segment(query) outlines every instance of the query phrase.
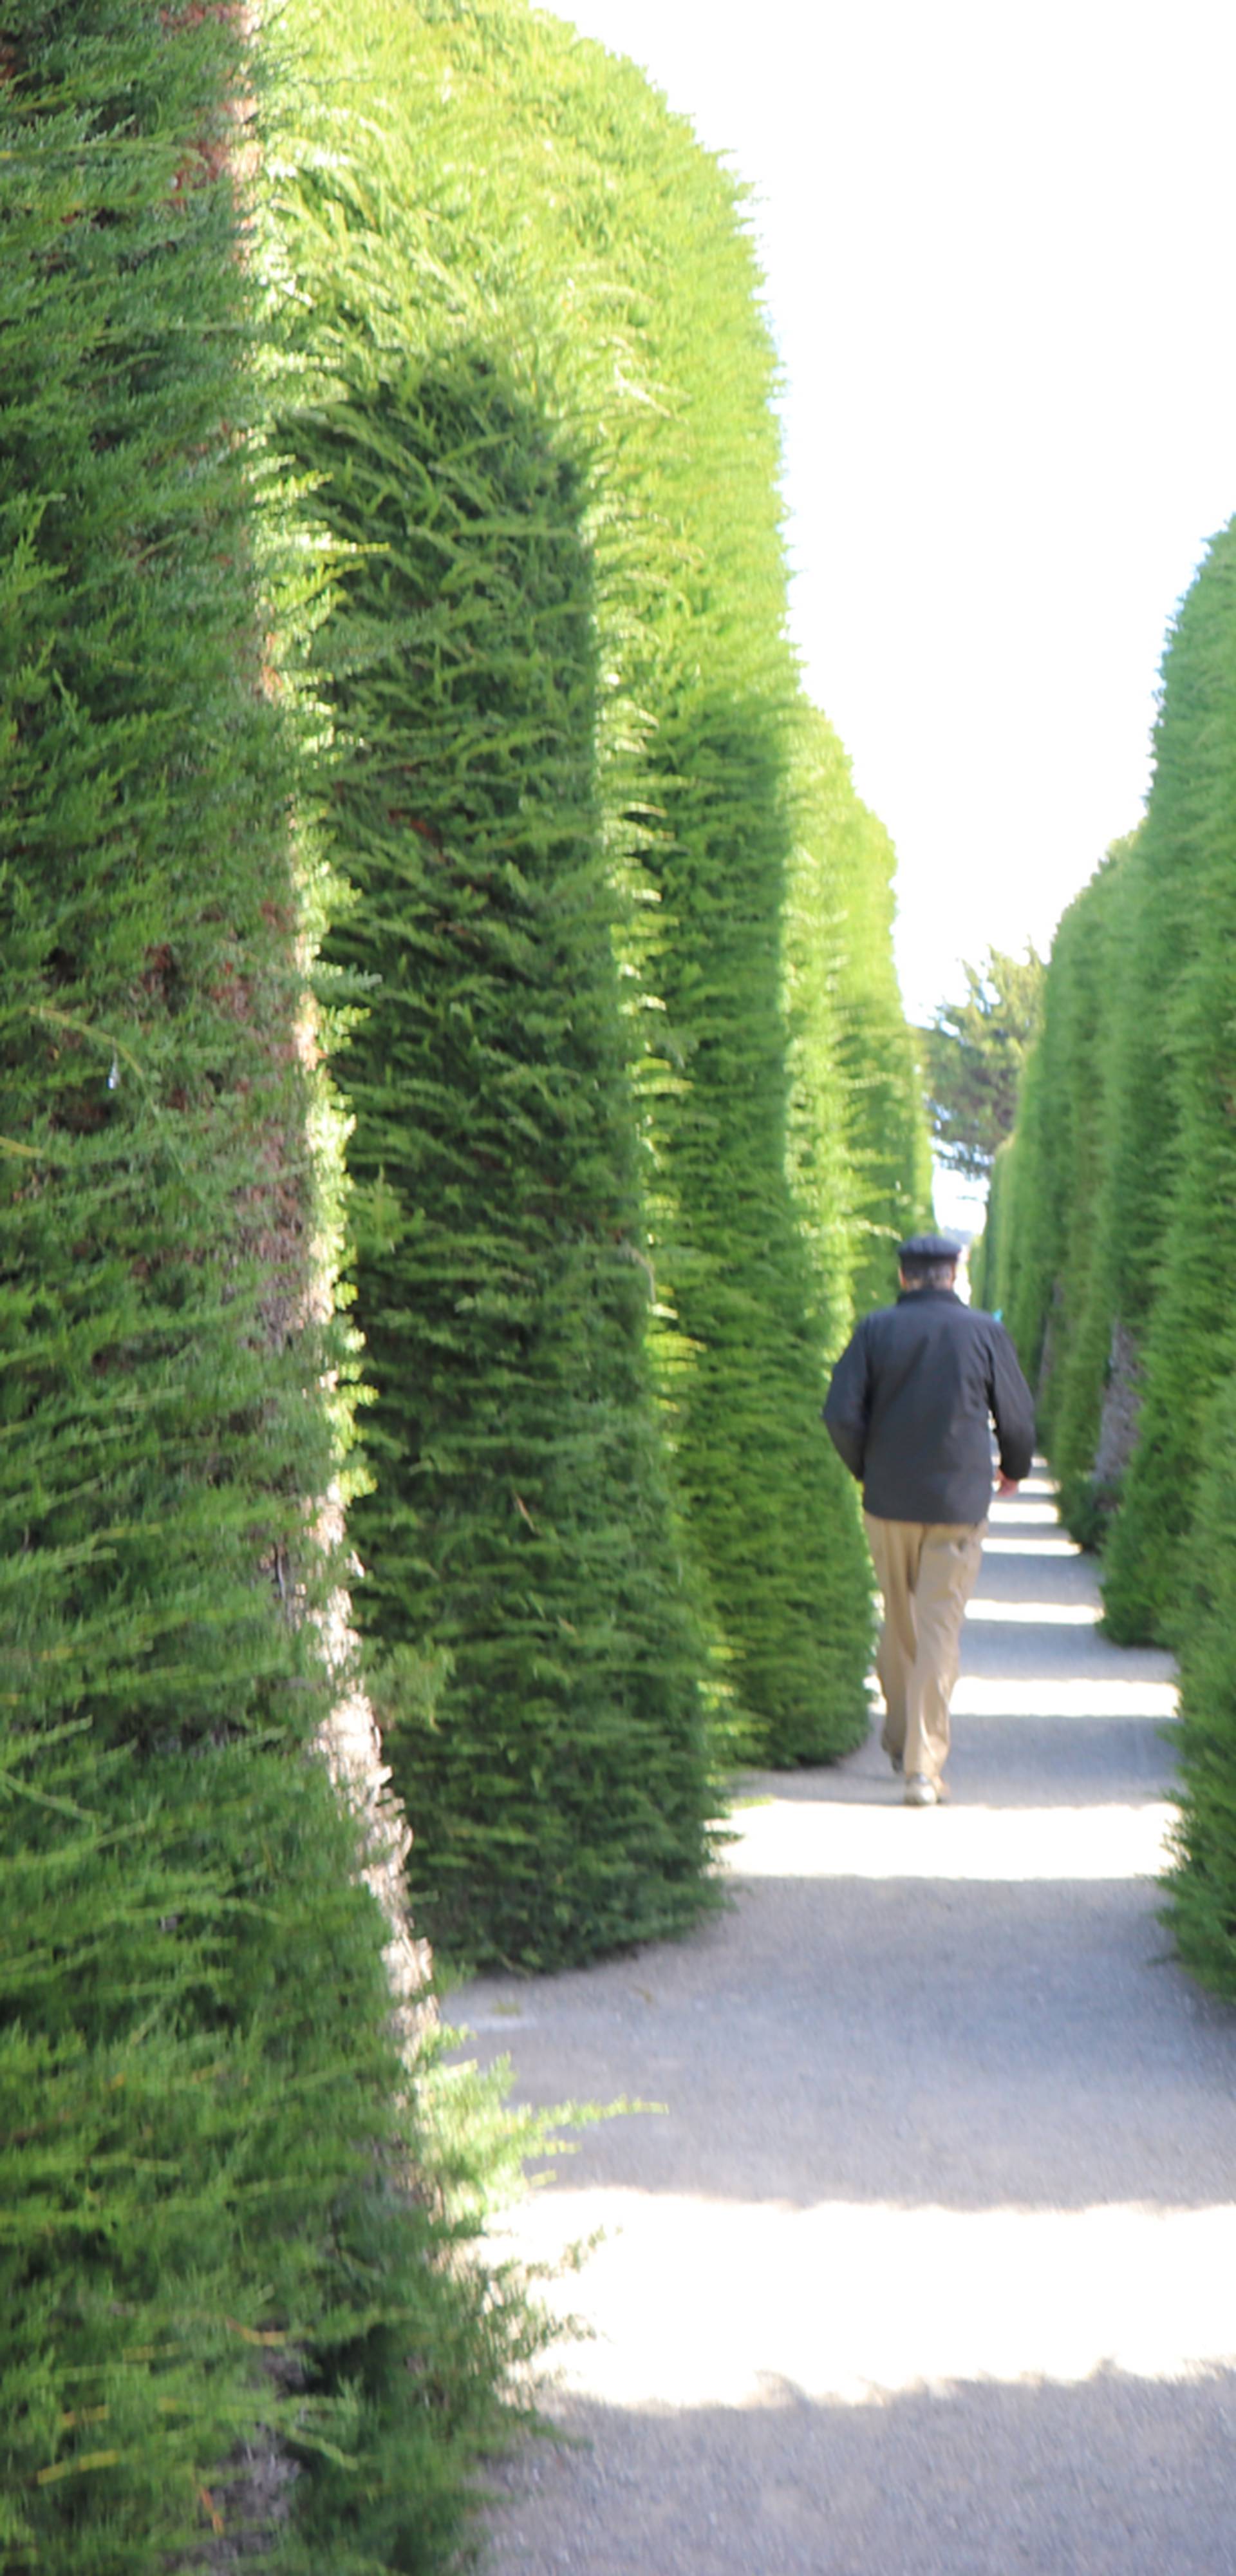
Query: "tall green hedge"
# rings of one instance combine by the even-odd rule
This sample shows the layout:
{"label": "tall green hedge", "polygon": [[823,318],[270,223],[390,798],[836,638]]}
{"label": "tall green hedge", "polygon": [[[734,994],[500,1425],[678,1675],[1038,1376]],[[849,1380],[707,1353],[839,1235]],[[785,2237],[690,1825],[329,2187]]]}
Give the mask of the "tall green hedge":
{"label": "tall green hedge", "polygon": [[335,1695],[321,1623],[337,1607],[338,1551],[319,1533],[339,1468],[341,1340],[326,1314],[318,1239],[331,1231],[329,1104],[309,1046],[304,960],[317,928],[311,844],[290,831],[306,750],[275,666],[304,602],[262,433],[268,332],[260,241],[242,221],[240,109],[262,86],[234,11],[167,11],[148,0],[30,0],[0,47],[3,405],[0,415],[0,746],[0,1696],[3,1985],[0,1995],[0,2560],[48,2576],[135,2576],[191,2563],[348,2571],[444,2567],[456,2546],[469,2467],[494,2421],[493,2392],[527,2329],[501,2274],[459,2260],[475,2221],[459,2192],[479,2157],[425,2059],[413,2078],[398,2042],[383,1955],[389,1929],[362,1874],[375,1852],[315,1751]]}
{"label": "tall green hedge", "polygon": [[[1105,1606],[1110,1633],[1126,1640],[1169,1636],[1183,1587],[1207,1396],[1216,1380],[1225,1312],[1227,917],[1232,879],[1233,537],[1218,539],[1179,615],[1166,653],[1153,785],[1144,825],[1110,859],[1064,918],[1052,955],[1044,1033],[1026,1074],[1012,1159],[1002,1184],[993,1267],[1007,1285],[1008,1319],[1039,1390],[1043,1426],[1070,1523],[1085,1540],[1105,1535]],[[1136,1416],[1136,1438],[1115,1480],[1103,1467],[1105,1407],[1115,1393]]]}
{"label": "tall green hedge", "polygon": [[1050,960],[1045,1024],[1023,1079],[1015,1141],[997,1156],[984,1235],[972,1271],[978,1301],[1002,1309],[1036,1393],[1040,1431],[1059,1481],[1063,1516],[1087,1544],[1100,1533],[1113,1498],[1096,1481],[1095,1466],[1114,1325],[1131,1304],[1120,1262],[1121,1228],[1132,1216],[1113,1052],[1128,965],[1126,929],[1130,878],[1138,863],[1132,843],[1117,844],[1093,880],[1062,918]]}
{"label": "tall green hedge", "polygon": [[1181,609],[1165,663],[1154,785],[1145,827],[1146,863],[1153,880],[1146,897],[1144,986],[1161,1029],[1157,1151],[1150,1168],[1160,1182],[1142,1256],[1155,1287],[1145,1330],[1143,1407],[1123,1503],[1108,1549],[1105,1600],[1108,1624],[1117,1636],[1173,1636],[1186,1585],[1198,1478],[1208,1453],[1208,1404],[1221,1372],[1224,1332],[1232,1317],[1236,1251],[1236,1102],[1232,1041],[1236,1005],[1236,527],[1216,540]]}
{"label": "tall green hedge", "polygon": [[1206,1412],[1207,1455],[1199,1479],[1179,1626],[1181,1682],[1180,1766],[1182,1787],[1175,1865],[1168,1881],[1171,1923],[1182,1959],[1206,1985],[1229,2001],[1236,2001],[1236,1675],[1231,1648],[1236,1599],[1236,1352],[1230,1318],[1223,1347],[1224,1371]]}
{"label": "tall green hedge", "polygon": [[848,757],[824,715],[800,697],[791,734],[790,817],[793,840],[783,941],[790,968],[786,1007],[791,1037],[791,1127],[802,1149],[795,1161],[798,1218],[812,1231],[812,1266],[817,1279],[830,1282],[825,1341],[834,1353],[854,1316],[896,1294],[896,1245],[921,1224],[931,1206],[931,1151],[915,1037],[906,1020],[893,957],[895,852],[883,826],[855,794]]}
{"label": "tall green hedge", "polygon": [[1054,1288],[1040,1401],[1041,1427],[1060,1483],[1064,1518],[1084,1536],[1093,1535],[1102,1507],[1092,1471],[1099,1440],[1102,1395],[1115,1311],[1114,1226],[1094,1223],[1112,1174],[1111,1105],[1106,1074],[1114,1002],[1122,987],[1114,928],[1124,890],[1123,852],[1112,852],[1083,900],[1062,921],[1051,963],[1060,989],[1053,1017],[1056,1063],[1045,1046],[1037,1080],[1068,1103],[1067,1125],[1051,1145],[1068,1194],[1059,1211],[1057,1241],[1043,1247]]}
{"label": "tall green hedge", "polygon": [[[351,35],[303,19],[319,95],[286,215],[306,308],[305,357],[329,388],[294,431],[333,542],[354,545],[326,646],[341,750],[333,845],[359,893],[336,957],[380,978],[349,1058],[364,1195],[357,1302],[375,1379],[373,1493],[361,1523],[371,1626],[386,1647],[401,1783],[415,1812],[431,1923],[523,1958],[581,1953],[678,1918],[702,1856],[697,1596],[749,1739],[775,1761],[829,1758],[862,1731],[871,1600],[853,1498],[817,1424],[827,1360],[849,1329],[857,1262],[922,1205],[925,1126],[889,957],[889,850],[801,699],[786,639],[771,365],[751,247],[733,185],[634,71],[509,0],[360,12]],[[469,937],[518,921],[521,959],[475,1021],[478,959],[452,931],[427,944],[422,914],[450,856],[451,900],[471,904]],[[546,1125],[573,1098],[568,1227],[545,1236]],[[516,1021],[535,987],[532,1117],[504,1118]],[[449,1142],[496,1119],[509,1189]],[[474,443],[458,452],[438,414],[467,388]],[[468,1207],[469,1253],[438,1257]],[[661,1404],[648,1409],[650,1347]]]}
{"label": "tall green hedge", "polygon": [[1109,1623],[1150,1624],[1176,1646],[1180,1658],[1182,1807],[1178,1867],[1170,1883],[1173,1925],[1183,1958],[1205,1982],[1229,2000],[1236,1996],[1236,1730],[1231,1645],[1236,1556],[1232,1442],[1236,1389],[1236,948],[1236,521],[1217,539],[1183,608],[1165,671],[1163,718],[1155,787],[1165,835],[1171,829],[1169,886],[1176,916],[1163,931],[1166,958],[1176,966],[1165,995],[1164,1048],[1169,1067],[1171,1178],[1155,1299],[1146,1336],[1144,1408],[1126,1507],[1113,1535],[1107,1598]]}
{"label": "tall green hedge", "polygon": [[1181,1652],[1183,1813],[1172,1904],[1183,1956],[1223,1993],[1235,1993],[1236,1848],[1229,1783],[1234,1738],[1228,1685],[1233,1537],[1229,1449],[1236,1336],[1236,1141],[1236,1062],[1236,524],[1215,540],[1177,617],[1165,656],[1153,784],[1144,823],[1065,917],[1053,956],[1046,1023],[991,1223],[983,1283],[1006,1281],[1028,1341],[1035,1316],[1044,1317],[1049,1363],[1042,1392],[1049,1448],[1075,1528],[1103,1539],[1105,1621],[1114,1637],[1171,1642]]}
{"label": "tall green hedge", "polygon": [[361,1309],[375,1389],[372,1451],[378,1483],[352,1524],[370,1573],[370,1616],[394,1654],[378,1684],[416,1818],[415,1888],[438,1937],[544,1965],[678,1928],[702,1902],[708,1791],[697,1641],[677,1554],[644,1341],[649,1296],[610,889],[594,789],[595,646],[578,468],[501,366],[463,344],[415,367],[392,338],[296,436],[334,540],[353,544],[326,648],[342,740],[334,812],[356,899],[330,950],[345,969],[382,979],[340,1065],[354,1108]]}
{"label": "tall green hedge", "polygon": [[[651,1212],[656,1273],[680,1336],[666,1351],[679,1475],[726,1643],[728,1676],[766,1757],[781,1762],[831,1759],[866,1728],[865,1674],[871,1641],[869,1585],[851,1490],[820,1436],[818,1410],[831,1348],[788,1166],[808,1124],[824,1139],[831,1114],[787,1049],[786,974],[792,955],[798,796],[806,791],[805,721],[786,638],[772,354],[758,303],[759,272],[733,183],[627,68],[588,54],[570,65],[573,130],[589,148],[599,84],[622,113],[620,183],[644,405],[619,417],[627,514],[659,538],[656,584],[624,641],[633,699],[649,712],[641,809],[652,823],[642,858],[664,928],[657,967],[671,1080],[653,1106],[652,1141],[659,1181]],[[580,189],[587,222],[598,175],[589,149]],[[829,935],[817,896],[815,936]]]}

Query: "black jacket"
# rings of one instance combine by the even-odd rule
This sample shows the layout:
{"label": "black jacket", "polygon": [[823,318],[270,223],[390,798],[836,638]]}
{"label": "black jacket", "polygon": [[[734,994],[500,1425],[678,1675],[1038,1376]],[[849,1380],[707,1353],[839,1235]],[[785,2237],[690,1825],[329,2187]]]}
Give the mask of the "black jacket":
{"label": "black jacket", "polygon": [[995,1421],[1001,1468],[1008,1477],[1019,1481],[1029,1470],[1034,1444],[1034,1405],[1007,1332],[993,1317],[964,1304],[952,1290],[926,1288],[902,1293],[895,1306],[875,1311],[860,1324],[835,1368],[822,1419],[850,1473],[864,1483],[864,1507],[874,1517],[934,1523],[977,1524],[987,1516],[992,1488],[990,1424]]}

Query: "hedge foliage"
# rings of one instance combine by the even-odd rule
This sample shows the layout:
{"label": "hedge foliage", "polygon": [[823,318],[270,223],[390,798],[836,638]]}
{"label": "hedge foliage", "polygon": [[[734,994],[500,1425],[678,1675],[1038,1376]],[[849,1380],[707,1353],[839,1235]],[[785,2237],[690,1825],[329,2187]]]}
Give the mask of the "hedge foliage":
{"label": "hedge foliage", "polygon": [[1230,1324],[1225,1339],[1225,1367],[1207,1412],[1208,1451],[1197,1488],[1181,1644],[1180,1815],[1178,1819],[1176,1865],[1168,1881],[1169,1917],[1181,1957],[1202,1982],[1229,2001],[1236,2001],[1236,1677],[1231,1648],[1236,1602],[1236,1358]]}
{"label": "hedge foliage", "polygon": [[472,2243],[524,2137],[492,2090],[403,2048],[388,1981],[372,1812],[352,1809],[321,1760],[336,1696],[352,1345],[332,1301],[344,1122],[316,1052],[324,1026],[347,1039],[374,1490],[360,1517],[378,1662],[431,1909],[460,1949],[559,1959],[680,1927],[708,1897],[706,1701],[729,1697],[777,1760],[837,1752],[859,1729],[869,1610],[854,1508],[815,1420],[823,1370],[877,1256],[925,1202],[925,1130],[889,955],[890,855],[826,726],[803,703],[786,643],[768,351],[735,190],[633,73],[518,8],[363,13],[351,71],[336,29],[285,13],[307,107],[277,124],[250,11],[127,0],[35,0],[0,44],[4,138],[0,918],[0,1662],[5,1920],[1,2556],[61,2576],[241,2562],[358,2576],[456,2563],[474,2466],[538,2330],[523,2287]]}
{"label": "hedge foliage", "polygon": [[843,754],[801,695],[785,635],[772,360],[736,188],[634,70],[511,0],[390,12],[366,0],[346,33],[313,13],[298,19],[317,92],[283,213],[305,324],[306,398],[289,430],[341,569],[322,667],[339,734],[330,846],[357,899],[330,952],[342,971],[379,978],[344,1062],[362,1184],[357,1310],[372,1360],[372,1491],[356,1520],[399,1781],[416,1817],[426,1919],[455,1944],[543,1962],[669,1928],[698,1902],[708,1793],[701,1710],[717,1680],[766,1759],[828,1759],[864,1726],[870,1591],[853,1498],[817,1423],[824,1370],[889,1245],[926,1204],[926,1145],[916,1069],[891,970],[889,845],[854,797]]}
{"label": "hedge foliage", "polygon": [[854,792],[848,757],[824,715],[800,696],[793,713],[789,816],[793,839],[782,940],[787,965],[786,1016],[790,1034],[791,1169],[797,1219],[809,1232],[813,1275],[824,1301],[826,1345],[834,1354],[853,1318],[896,1294],[895,1246],[918,1226],[931,1204],[931,1149],[915,1035],[906,1021],[893,958],[895,854],[887,832]]}
{"label": "hedge foliage", "polygon": [[[337,773],[336,812],[357,899],[331,954],[382,983],[342,1062],[354,1109],[361,1306],[374,1385],[373,1454],[379,1489],[354,1516],[376,1625],[396,1652],[377,1680],[416,1815],[417,1894],[438,1937],[543,1964],[679,1928],[704,1898],[708,1791],[696,1634],[679,1564],[646,1351],[647,1277],[609,883],[594,799],[595,653],[577,471],[493,363],[461,348],[422,371],[408,365],[297,426],[333,536],[365,540],[345,569],[330,637],[332,707],[350,749]],[[389,472],[392,451],[408,459],[401,487]]]}
{"label": "hedge foliage", "polygon": [[0,1740],[2,2235],[0,2239],[0,2561],[47,2576],[133,2576],[190,2563],[347,2571],[444,2567],[456,2549],[469,2470],[495,2422],[494,2392],[530,2331],[518,2295],[492,2266],[461,2264],[495,2112],[400,2051],[383,1955],[389,1929],[362,1874],[373,1853],[315,1753],[336,1689],[323,1642],[340,1572],[322,1517],[341,1465],[343,1345],[325,1293],[338,1123],[308,1042],[304,960],[320,925],[313,843],[291,829],[309,749],[277,666],[306,616],[305,579],[262,428],[270,344],[261,250],[238,193],[258,77],[235,10],[168,11],[147,0],[30,0],[0,46],[3,380],[0,420],[0,746]]}
{"label": "hedge foliage", "polygon": [[1175,1912],[1183,1954],[1224,1992],[1236,1992],[1232,1963],[1236,1853],[1228,1780],[1236,1751],[1229,1694],[1232,1503],[1228,1455],[1236,1355],[1236,741],[1236,522],[1216,538],[1178,614],[1165,657],[1153,785],[1144,824],[1066,914],[1052,959],[1044,1039],[1027,1076],[1021,1119],[988,1226],[984,1291],[1003,1298],[1026,1364],[1039,1370],[1049,1452],[1061,1471],[1072,1523],[1084,1537],[1104,1536],[1105,1622],[1121,1640],[1157,1639],[1179,1648],[1182,1677],[1184,1815]]}
{"label": "hedge foliage", "polygon": [[[1076,1535],[1093,1544],[1115,1499],[1095,1465],[1118,1305],[1119,1231],[1132,1217],[1131,1175],[1120,1143],[1121,1107],[1113,1060],[1117,1020],[1130,969],[1122,938],[1129,882],[1142,865],[1135,841],[1118,845],[1061,921],[1048,970],[1044,1028],[1022,1077],[1015,1139],[996,1156],[984,1235],[971,1262],[976,1301],[1002,1310],[1036,1391],[1040,1429],[1059,1483],[1063,1516]],[[1140,1318],[1125,1291],[1121,1302],[1125,1329]]]}

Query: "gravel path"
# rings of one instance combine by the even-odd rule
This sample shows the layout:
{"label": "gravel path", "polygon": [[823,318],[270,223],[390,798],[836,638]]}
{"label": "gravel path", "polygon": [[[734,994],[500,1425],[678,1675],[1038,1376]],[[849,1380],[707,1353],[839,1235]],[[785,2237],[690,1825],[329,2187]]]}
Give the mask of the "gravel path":
{"label": "gravel path", "polygon": [[955,1705],[950,1806],[907,1812],[875,1740],[835,1770],[753,1778],[729,1861],[733,1908],[690,1940],[556,1979],[478,1981],[456,2004],[481,2056],[509,2053],[521,2097],[652,2103],[591,2128],[516,2224],[520,2244],[541,2254],[605,2231],[561,2300],[593,2333],[564,2347],[549,2410],[577,2441],[528,2445],[499,2475],[487,2576],[1072,2576],[1225,2576],[1236,2567],[1236,2017],[1202,1999],[1167,1956],[1153,1881],[1169,1816],[1171,1666],[1162,1654],[1116,1650],[1097,1636],[1094,1574],[1061,1533],[1041,1478],[994,1512]]}

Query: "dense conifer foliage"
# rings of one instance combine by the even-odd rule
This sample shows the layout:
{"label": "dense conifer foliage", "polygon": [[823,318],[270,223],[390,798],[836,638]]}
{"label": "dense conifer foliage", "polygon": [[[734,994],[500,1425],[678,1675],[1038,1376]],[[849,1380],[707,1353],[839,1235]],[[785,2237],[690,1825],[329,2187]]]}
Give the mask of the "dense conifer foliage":
{"label": "dense conifer foliage", "polygon": [[1139,1200],[1159,1181],[1144,1232],[1154,1296],[1145,1316],[1143,1409],[1122,1507],[1110,1539],[1105,1601],[1114,1634],[1174,1636],[1186,1584],[1197,1480],[1208,1451],[1210,1401],[1222,1369],[1236,1274],[1236,1063],[1232,1054],[1236,1017],[1236,529],[1230,528],[1215,543],[1179,615],[1166,665],[1153,794],[1144,833],[1148,871],[1142,932],[1147,957],[1141,985],[1162,1035],[1148,1069],[1142,1039],[1142,1091],[1130,1113],[1134,1133],[1158,1125]]}
{"label": "dense conifer foliage", "polygon": [[501,2280],[457,2264],[480,2157],[451,2091],[402,2054],[383,1957],[390,1930],[363,1876],[377,1853],[314,1751],[339,1686],[326,1645],[340,1627],[331,1495],[339,1464],[336,1336],[320,1239],[332,1230],[330,1112],[309,1042],[303,962],[317,925],[309,856],[288,829],[305,753],[271,658],[300,613],[259,418],[265,332],[258,239],[241,220],[256,78],[238,10],[168,11],[140,0],[31,0],[0,49],[3,330],[0,903],[0,1862],[5,1932],[0,2034],[4,2227],[0,2269],[0,2561],[54,2576],[132,2576],[189,2564],[376,2571],[444,2566],[459,2536],[462,2487],[526,2322]]}
{"label": "dense conifer foliage", "polygon": [[[1042,1427],[1060,1484],[1063,1517],[1085,1544],[1101,1534],[1115,1500],[1119,1469],[1100,1452],[1104,1391],[1109,1380],[1114,1332],[1131,1333],[1135,1308],[1121,1256],[1121,1222],[1132,1210],[1114,1191],[1124,1186],[1123,1159],[1117,1149],[1112,1055],[1119,998],[1125,987],[1118,933],[1128,871],[1128,847],[1119,845],[1060,927],[1052,965],[1057,991],[1052,1026],[1027,1094],[1027,1117],[1037,1116],[1037,1132],[1057,1176],[1060,1203],[1050,1211],[1043,1191],[1029,1206],[1022,1188],[1017,1208],[1025,1213],[1027,1246],[1037,1219],[1038,1247],[1032,1273],[1044,1302],[1040,1370]],[[1013,1327],[1025,1338],[1034,1328],[1019,1301]],[[1067,1123],[1051,1125],[1053,1101]],[[1018,1282],[1032,1274],[1019,1259]]]}
{"label": "dense conifer foliage", "polygon": [[331,947],[336,960],[382,982],[341,1063],[355,1113],[362,1311],[375,1389],[373,1453],[379,1486],[354,1515],[377,1628],[393,1654],[377,1684],[417,1819],[416,1881],[438,1936],[546,1965],[680,1927],[703,1901],[707,1780],[697,1640],[680,1572],[645,1346],[649,1288],[609,883],[594,791],[595,647],[577,471],[497,363],[461,347],[417,371],[392,341],[393,375],[360,383],[297,432],[335,540],[355,542],[326,649],[340,663],[330,694],[345,741],[335,800],[357,900]]}
{"label": "dense conifer foliage", "polygon": [[1120,936],[1130,871],[1138,866],[1130,843],[1117,846],[1060,923],[1047,974],[1045,1026],[1022,1081],[1015,1143],[996,1156],[985,1231],[971,1265],[975,1299],[1003,1312],[1036,1392],[1040,1428],[1060,1484],[1062,1512],[1074,1534],[1091,1544],[1116,1500],[1098,1465],[1101,1425],[1113,1331],[1129,1332],[1129,1281],[1121,1280],[1125,1322],[1117,1316],[1117,1289],[1122,1227],[1133,1211],[1126,1192],[1114,1058],[1127,961]]}
{"label": "dense conifer foliage", "polygon": [[1236,526],[1216,539],[1181,609],[1166,653],[1153,785],[1145,822],[1065,917],[1051,962],[1044,1033],[1027,1075],[1019,1124],[988,1222],[983,1293],[1005,1303],[1027,1365],[1039,1368],[1046,1434],[1076,1529],[1103,1536],[1105,1618],[1113,1635],[1176,1644],[1182,1660],[1184,1819],[1174,1902],[1183,1955],[1223,1992],[1236,1992],[1236,1836],[1230,1782],[1236,1742],[1226,1671],[1230,1658],[1232,1499],[1228,1456],[1236,1337],[1236,1144],[1234,1138],[1236,977]]}
{"label": "dense conifer foliage", "polygon": [[826,1348],[835,1353],[853,1317],[896,1293],[895,1248],[931,1206],[931,1156],[915,1037],[905,1018],[893,957],[895,854],[885,829],[855,795],[847,756],[825,717],[800,696],[794,709],[789,777],[792,848],[782,934],[786,970],[785,1011],[790,1037],[791,1166],[796,1214],[810,1236],[812,1274],[823,1303]]}
{"label": "dense conifer foliage", "polygon": [[785,638],[769,350],[734,188],[634,73],[518,6],[283,14],[306,104],[265,151],[267,43],[246,7],[34,0],[0,44],[3,194],[0,649],[0,1697],[6,1969],[0,2017],[5,2227],[0,2269],[1,2558],[57,2576],[134,2576],[187,2564],[372,2576],[454,2564],[472,2468],[536,2329],[522,2286],[476,2252],[484,2195],[524,2134],[423,2038],[412,2064],[387,1977],[398,1818],[342,1791],[321,1754],[353,1682],[341,1596],[351,1346],[333,1309],[343,1123],[317,1054],[321,1007],[347,1039],[373,1481],[358,1518],[376,1663],[428,1911],[459,1951],[558,1961],[682,1927],[708,1898],[706,1695],[727,1699],[772,1760],[823,1759],[861,1731],[870,1603],[853,1498],[816,1420],[826,1361],[926,1192],[925,1127],[889,955],[891,855],[826,727],[803,705]]}
{"label": "dense conifer foliage", "polygon": [[[1169,1637],[1186,1582],[1185,1560],[1209,1398],[1219,1376],[1229,1302],[1227,1045],[1231,1009],[1229,912],[1236,895],[1236,830],[1232,794],[1236,714],[1236,536],[1218,538],[1181,609],[1166,654],[1152,793],[1141,831],[1117,850],[1064,919],[1051,960],[1043,1036],[1026,1072],[1018,1129],[981,1275],[1006,1311],[1028,1370],[1037,1378],[1045,1430],[1075,1524],[1085,1537],[1106,1525],[1105,1594],[1107,1624],[1121,1638]],[[1105,1397],[1136,1416],[1136,1436],[1104,1444]]]}
{"label": "dense conifer foliage", "polygon": [[1224,1339],[1224,1371],[1207,1413],[1208,1451],[1197,1489],[1183,1617],[1180,1622],[1182,1810],[1178,1825],[1176,1866],[1168,1882],[1172,1925],[1182,1958],[1209,1988],[1236,2002],[1236,1673],[1231,1644],[1236,1613],[1236,1355],[1230,1323]]}
{"label": "dense conifer foliage", "polygon": [[926,1145],[916,1070],[891,971],[889,847],[855,799],[840,749],[802,702],[786,640],[769,349],[734,187],[635,73],[544,18],[496,0],[474,9],[359,10],[351,42],[306,20],[319,96],[287,214],[322,394],[292,430],[332,538],[355,546],[323,652],[341,743],[333,845],[359,896],[333,954],[380,979],[347,1061],[364,1189],[357,1300],[376,1385],[373,1491],[360,1526],[397,1755],[417,1824],[431,1923],[509,1956],[577,1955],[678,1919],[697,1888],[704,1803],[693,1591],[750,1741],[774,1761],[828,1758],[862,1731],[870,1597],[854,1502],[817,1422],[827,1359],[849,1329],[854,1289],[925,1203]]}

